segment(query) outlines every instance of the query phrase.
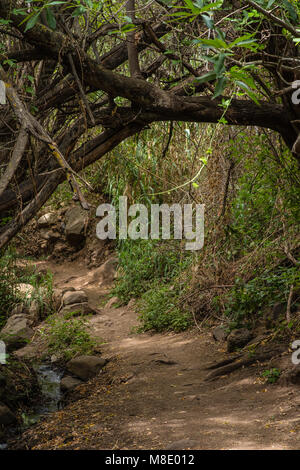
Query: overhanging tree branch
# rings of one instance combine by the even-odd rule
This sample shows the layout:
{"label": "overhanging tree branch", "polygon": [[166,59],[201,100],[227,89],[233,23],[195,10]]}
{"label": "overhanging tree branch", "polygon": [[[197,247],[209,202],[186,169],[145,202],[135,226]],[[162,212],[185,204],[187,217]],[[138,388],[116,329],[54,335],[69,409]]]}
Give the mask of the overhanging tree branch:
{"label": "overhanging tree branch", "polygon": [[[146,81],[121,75],[105,68],[92,59],[83,51],[72,45],[71,40],[59,32],[54,32],[47,28],[38,24],[33,28],[25,33],[27,40],[33,44],[38,42],[41,46],[69,64],[68,55],[71,54],[78,73],[83,74],[85,83],[94,89],[98,89],[115,96],[120,96],[137,103],[149,112],[161,113],[163,119],[173,119],[177,116],[185,116],[185,120],[194,119],[198,122],[218,122],[222,114],[217,100],[213,100],[207,97],[183,98],[162,90]],[[281,132],[288,125],[288,117],[280,114],[277,110],[284,109],[264,102],[259,106],[249,100],[232,100],[227,112],[226,117],[229,124],[258,125]],[[292,129],[288,129],[284,137],[291,149],[296,139]],[[26,29],[19,26],[20,17],[11,16],[17,28]],[[0,15],[3,5],[7,4],[7,0],[0,0]]]}
{"label": "overhanging tree branch", "polygon": [[[297,108],[292,106],[289,93],[280,94],[280,90],[292,81],[297,62],[291,62],[296,49],[289,35],[280,36],[289,56],[288,67],[283,66],[277,46],[278,22],[274,26],[269,22],[271,47],[266,50],[254,49],[263,72],[257,79],[251,74],[257,84],[262,77],[274,84],[274,76],[278,83],[259,104],[238,94],[242,89],[238,86],[216,99],[212,98],[219,80],[203,81],[196,79],[213,69],[214,54],[222,55],[217,47],[204,53],[200,45],[194,46],[193,38],[211,37],[201,15],[185,23],[170,15],[181,12],[180,8],[170,9],[162,2],[155,2],[152,11],[136,21],[134,17],[134,0],[127,1],[127,12],[135,23],[143,26],[143,31],[134,30],[124,41],[124,35],[105,36],[115,25],[101,25],[96,16],[91,22],[90,12],[84,14],[85,23],[74,22],[67,10],[65,23],[57,15],[57,28],[49,29],[46,21],[25,30],[27,21],[13,9],[11,0],[0,0],[0,16],[11,21],[10,25],[20,32],[21,44],[12,44],[8,49],[7,57],[28,62],[15,74],[11,64],[5,65],[15,89],[23,95],[17,125],[13,114],[7,107],[0,123],[0,131],[5,141],[0,150],[4,169],[8,161],[7,156],[12,156],[11,163],[3,172],[7,175],[15,174],[14,183],[2,184],[0,211],[18,207],[18,197],[22,202],[22,219],[24,223],[56,187],[51,182],[55,176],[57,185],[67,177],[71,182],[77,172],[96,160],[124,139],[154,122],[165,121],[207,122],[217,123],[222,119],[229,125],[259,126],[277,131],[282,135],[290,149],[298,150],[298,129],[293,124],[300,117]],[[238,47],[223,61],[224,77],[231,73],[232,63],[243,69],[243,63],[248,67],[251,53]],[[26,159],[21,157],[24,152],[19,144],[23,141],[22,128],[35,136],[32,146],[26,149]],[[217,7],[221,17],[216,24],[233,14],[238,16],[241,9],[230,11]],[[92,130],[97,125],[106,129],[100,136],[91,138]],[[235,38],[239,35],[229,23],[224,35]],[[78,89],[82,100],[90,120],[82,111],[77,101]],[[111,97],[118,97],[120,106],[111,107]],[[6,226],[11,235],[20,224]],[[37,96],[29,83],[29,79],[34,80]],[[23,204],[30,203],[36,201],[27,212]],[[261,15],[256,22],[260,34]],[[247,2],[243,9],[250,9],[249,5],[257,2]],[[74,152],[79,140],[84,144]],[[166,64],[166,51],[172,60]],[[31,4],[31,11],[40,7]],[[93,27],[97,31],[88,36]],[[120,42],[112,48],[117,38]],[[30,174],[31,180],[23,181]],[[45,144],[50,151],[45,153]],[[118,72],[113,71],[122,64]],[[129,67],[124,63],[129,59]],[[111,16],[114,22],[119,20]]]}

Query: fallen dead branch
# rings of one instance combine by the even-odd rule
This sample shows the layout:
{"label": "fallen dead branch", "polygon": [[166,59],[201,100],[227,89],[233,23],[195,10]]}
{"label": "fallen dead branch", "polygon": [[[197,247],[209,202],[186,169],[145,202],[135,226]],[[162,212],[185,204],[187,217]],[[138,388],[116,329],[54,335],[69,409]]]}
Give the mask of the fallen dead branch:
{"label": "fallen dead branch", "polygon": [[242,356],[240,355],[233,358],[227,360],[231,362],[229,364],[225,365],[226,360],[219,363],[214,366],[214,370],[208,374],[204,380],[207,381],[215,380],[219,377],[230,374],[232,372],[243,367],[249,366],[257,362],[263,362],[267,360],[271,359],[275,356],[280,355],[286,348],[286,346],[282,344],[283,345],[275,345],[268,349],[268,350],[257,353],[251,354],[247,353]]}

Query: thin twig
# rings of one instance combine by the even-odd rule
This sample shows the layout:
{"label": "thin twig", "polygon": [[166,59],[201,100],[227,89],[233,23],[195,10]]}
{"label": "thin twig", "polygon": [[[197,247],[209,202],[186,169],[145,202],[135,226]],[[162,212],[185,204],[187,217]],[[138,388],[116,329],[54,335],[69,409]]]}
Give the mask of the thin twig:
{"label": "thin twig", "polygon": [[162,154],[161,158],[164,159],[168,151],[172,138],[174,128],[174,124],[173,121],[171,121],[170,126],[168,140],[166,145],[162,153]]}
{"label": "thin twig", "polygon": [[87,98],[85,94],[80,80],[75,67],[73,59],[71,54],[69,52],[68,57],[68,59],[71,67],[72,73],[74,76],[76,82],[79,89],[80,94],[82,98],[93,126],[95,126],[95,120],[89,105]]}
{"label": "thin twig", "polygon": [[292,284],[290,288],[290,290],[287,304],[286,319],[288,323],[290,322],[291,318],[291,305],[293,293],[294,285]]}

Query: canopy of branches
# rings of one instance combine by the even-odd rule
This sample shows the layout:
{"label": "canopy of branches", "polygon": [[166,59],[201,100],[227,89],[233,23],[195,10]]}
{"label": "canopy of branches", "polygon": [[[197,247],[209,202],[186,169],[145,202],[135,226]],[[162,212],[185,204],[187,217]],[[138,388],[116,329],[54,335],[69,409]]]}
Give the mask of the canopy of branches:
{"label": "canopy of branches", "polygon": [[[45,1],[29,0],[0,0],[0,78],[2,82],[2,103],[0,107],[0,211],[1,215],[0,248],[5,245],[38,211],[63,180],[68,179],[82,207],[89,208],[80,190],[79,171],[104,156],[125,139],[158,121],[175,121],[204,122],[263,127],[278,132],[296,157],[300,157],[300,109],[299,105],[300,71],[299,43],[300,39],[298,0],[215,0],[102,0]],[[6,216],[12,214],[13,218],[5,224]]]}

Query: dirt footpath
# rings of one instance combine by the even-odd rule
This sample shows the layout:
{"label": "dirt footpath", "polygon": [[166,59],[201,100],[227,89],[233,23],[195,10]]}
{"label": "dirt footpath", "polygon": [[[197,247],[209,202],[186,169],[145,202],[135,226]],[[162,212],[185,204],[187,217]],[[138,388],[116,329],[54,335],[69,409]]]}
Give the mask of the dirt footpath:
{"label": "dirt footpath", "polygon": [[[220,361],[228,356],[220,344],[214,341],[209,331],[193,329],[182,334],[134,334],[131,329],[138,324],[137,315],[133,308],[100,308],[101,313],[92,317],[90,321],[93,333],[107,342],[102,346],[103,356],[111,359],[104,371],[96,378],[80,386],[72,393],[69,403],[63,410],[50,415],[37,425],[29,429],[14,446],[21,448],[44,449],[299,449],[300,415],[300,405],[299,388],[265,384],[259,374],[269,366],[262,364],[239,370],[229,375],[210,382],[203,381],[207,374],[206,366],[213,361]],[[71,286],[85,290],[91,306],[99,308],[109,288],[99,287],[94,281],[93,272],[82,265],[72,263],[61,265],[46,263],[54,274],[55,284],[60,287]]]}

